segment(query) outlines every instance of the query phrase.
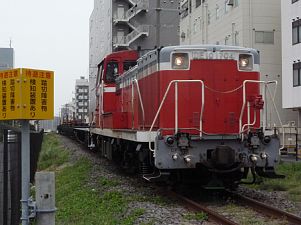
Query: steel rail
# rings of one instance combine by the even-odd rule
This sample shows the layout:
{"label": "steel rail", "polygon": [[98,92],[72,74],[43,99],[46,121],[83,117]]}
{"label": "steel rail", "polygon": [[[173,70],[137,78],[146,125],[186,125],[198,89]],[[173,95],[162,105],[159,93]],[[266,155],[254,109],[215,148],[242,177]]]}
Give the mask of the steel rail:
{"label": "steel rail", "polygon": [[230,220],[224,216],[202,205],[186,197],[175,192],[169,191],[168,194],[180,200],[185,203],[188,207],[193,209],[197,211],[201,211],[207,213],[209,220],[210,220],[217,223],[217,224],[226,225],[237,225],[239,224],[235,222]]}
{"label": "steel rail", "polygon": [[250,198],[248,197],[243,196],[239,194],[228,191],[228,192],[230,195],[241,203],[243,202],[244,203],[251,208],[256,211],[267,216],[281,218],[281,219],[285,219],[291,224],[301,224],[301,217],[299,217],[295,215],[279,209]]}

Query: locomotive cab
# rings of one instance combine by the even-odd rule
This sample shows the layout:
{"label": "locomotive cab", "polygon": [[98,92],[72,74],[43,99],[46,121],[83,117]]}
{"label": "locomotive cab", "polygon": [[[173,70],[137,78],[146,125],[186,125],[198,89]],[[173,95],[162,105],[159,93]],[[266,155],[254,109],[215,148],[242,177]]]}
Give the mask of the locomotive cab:
{"label": "locomotive cab", "polygon": [[132,50],[130,51],[124,51],[116,53],[113,53],[108,56],[98,65],[98,69],[96,83],[96,102],[97,102],[95,115],[96,127],[103,128],[111,128],[114,123],[116,128],[118,128],[118,115],[116,114],[118,106],[116,104],[116,78],[126,71],[132,67],[136,65],[136,61],[138,57],[138,53]]}

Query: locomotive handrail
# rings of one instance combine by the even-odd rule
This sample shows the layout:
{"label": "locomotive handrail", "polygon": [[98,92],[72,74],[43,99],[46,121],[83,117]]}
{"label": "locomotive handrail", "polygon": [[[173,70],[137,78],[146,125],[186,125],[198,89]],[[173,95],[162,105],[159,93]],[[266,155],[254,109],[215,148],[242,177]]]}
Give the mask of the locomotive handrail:
{"label": "locomotive handrail", "polygon": [[250,123],[249,118],[249,112],[248,115],[248,123],[243,125],[241,130],[242,130],[243,133],[245,131],[245,127],[250,126],[252,126],[256,124],[256,118],[257,120],[256,116],[256,112],[254,112],[254,118],[252,123]]}
{"label": "locomotive handrail", "polygon": [[[243,102],[240,115],[239,122],[239,127],[241,136],[241,140],[243,140],[244,127],[247,126],[251,126],[255,124],[257,122],[250,124],[250,120],[249,109],[248,110],[248,123],[243,125],[242,124],[242,118],[244,113],[244,109],[246,104],[246,84],[249,83],[255,83],[264,84],[263,88],[264,100],[265,102],[266,94],[266,88],[268,91],[273,104],[275,110],[277,114],[278,119],[281,126],[283,129],[283,125],[276,106],[275,103],[274,99],[276,94],[276,90],[275,88],[274,98],[272,95],[267,85],[271,84],[275,84],[277,88],[277,86],[278,82],[276,80],[270,81],[265,81],[249,80],[245,80],[243,83]],[[263,112],[263,131],[265,131],[266,125],[266,117],[264,114],[267,113],[265,107],[266,107],[264,104]],[[256,120],[256,113],[254,113],[254,116]],[[284,132],[283,134],[283,144],[284,142]]]}
{"label": "locomotive handrail", "polygon": [[[271,99],[272,99],[272,102],[276,112],[280,125],[283,131],[284,127],[282,122],[278,111],[274,100],[276,93],[276,87],[275,90],[274,95],[272,98],[272,94],[269,88],[267,86],[267,89]],[[286,133],[282,132],[282,137],[283,141],[282,142],[282,146],[279,150],[279,154],[280,154],[280,150],[284,148],[285,136],[285,134]],[[275,81],[276,86],[277,88],[277,81]]]}
{"label": "locomotive handrail", "polygon": [[157,119],[163,105],[166,99],[168,93],[172,84],[175,84],[175,133],[179,132],[178,131],[178,83],[201,83],[202,87],[202,102],[200,118],[200,133],[199,135],[201,139],[202,135],[202,122],[204,107],[205,98],[204,95],[205,94],[204,89],[204,82],[201,80],[174,80],[170,82],[166,90],[162,100],[156,114],[149,131],[149,150],[154,152],[156,150],[151,148],[151,132]]}
{"label": "locomotive handrail", "polygon": [[140,90],[138,81],[136,80],[138,79],[134,79],[132,82],[132,112],[134,117],[134,92],[133,84],[135,83],[136,85],[139,99],[140,105],[142,112],[143,128],[144,130],[145,124],[145,113],[143,104]]}
{"label": "locomotive handrail", "polygon": [[[260,83],[258,84],[263,83],[263,84],[267,83],[265,81],[249,80],[245,80],[243,83],[243,102],[240,115],[239,120],[239,131],[241,135],[241,139],[243,140],[243,132],[244,132],[242,124],[242,118],[244,113],[244,109],[246,104],[246,83]],[[264,120],[263,123],[263,131],[265,128],[265,115],[263,119]],[[249,118],[247,119],[249,120]],[[247,122],[249,123],[249,121]],[[264,97],[265,99],[265,96]],[[263,110],[264,112],[264,109]]]}

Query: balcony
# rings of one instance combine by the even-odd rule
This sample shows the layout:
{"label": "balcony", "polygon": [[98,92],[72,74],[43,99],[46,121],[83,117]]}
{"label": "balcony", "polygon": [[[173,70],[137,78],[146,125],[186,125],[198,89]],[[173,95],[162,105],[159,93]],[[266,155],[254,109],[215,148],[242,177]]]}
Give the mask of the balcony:
{"label": "balcony", "polygon": [[135,5],[137,2],[137,0],[127,0],[131,5]]}
{"label": "balcony", "polygon": [[125,36],[117,36],[113,37],[113,44],[114,48],[123,47],[129,47],[130,44],[139,38],[143,36],[148,36],[149,34],[149,25],[141,25],[136,28],[132,32]]}
{"label": "balcony", "polygon": [[120,14],[116,12],[113,17],[113,22],[115,26],[118,23],[129,23],[130,19],[131,19],[135,16],[141,12],[145,12],[148,10],[149,4],[148,0],[139,0],[135,3],[134,3],[132,7],[123,14]]}

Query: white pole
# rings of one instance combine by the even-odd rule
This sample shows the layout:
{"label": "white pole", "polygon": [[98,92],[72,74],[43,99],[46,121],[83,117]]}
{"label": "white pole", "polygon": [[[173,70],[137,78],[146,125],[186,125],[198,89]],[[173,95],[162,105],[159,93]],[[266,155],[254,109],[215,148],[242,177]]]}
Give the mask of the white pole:
{"label": "white pole", "polygon": [[37,211],[36,224],[39,225],[55,225],[55,210],[56,212],[55,203],[55,173],[53,172],[37,172],[35,177],[36,191],[36,201]]}
{"label": "white pole", "polygon": [[30,134],[29,121],[27,120],[21,120],[21,165],[22,171],[21,175],[22,187],[22,197],[21,201],[22,205],[22,216],[21,214],[22,225],[29,225],[29,209],[28,207],[30,183]]}

